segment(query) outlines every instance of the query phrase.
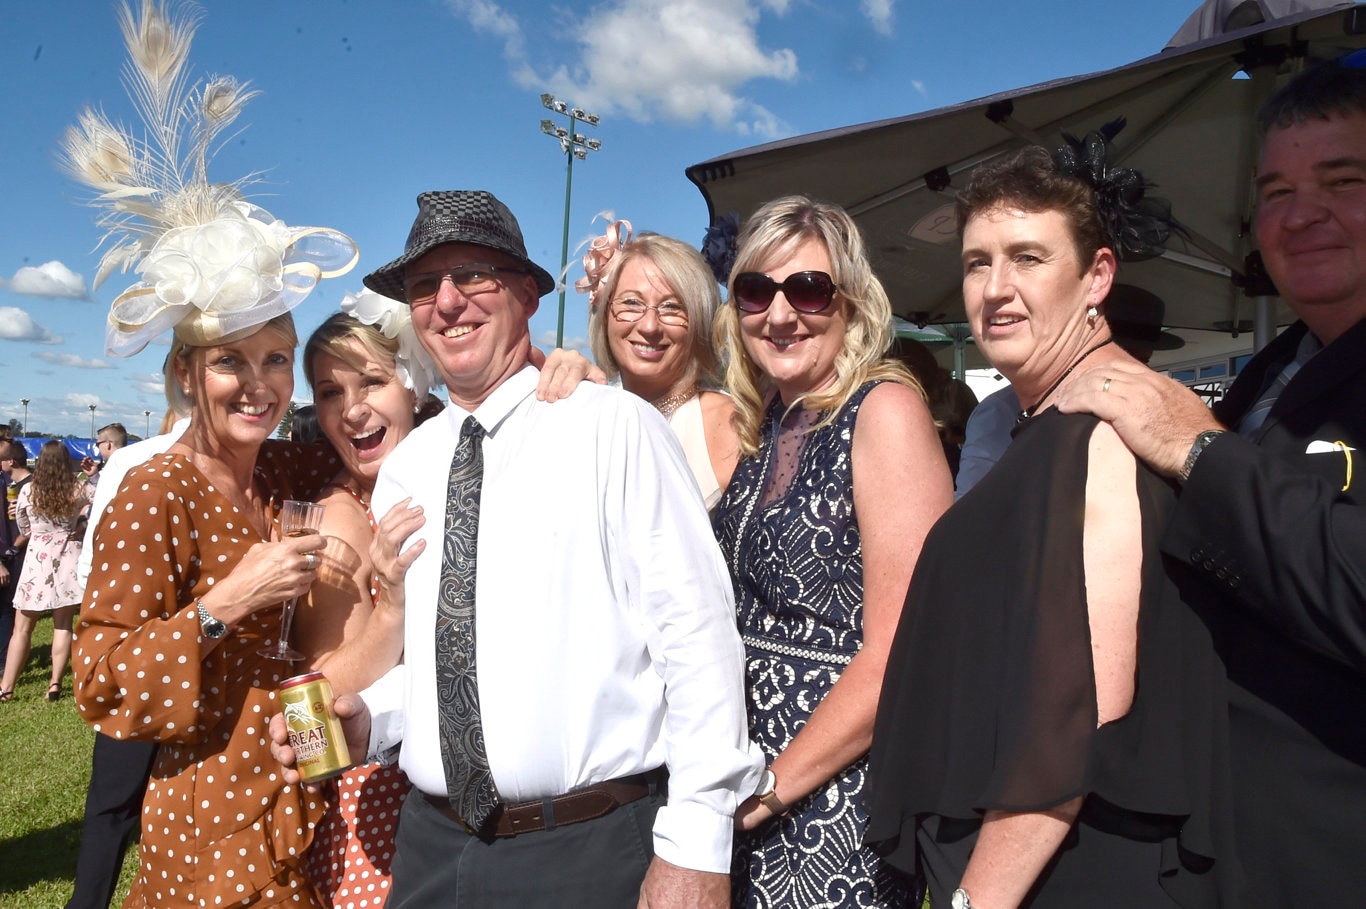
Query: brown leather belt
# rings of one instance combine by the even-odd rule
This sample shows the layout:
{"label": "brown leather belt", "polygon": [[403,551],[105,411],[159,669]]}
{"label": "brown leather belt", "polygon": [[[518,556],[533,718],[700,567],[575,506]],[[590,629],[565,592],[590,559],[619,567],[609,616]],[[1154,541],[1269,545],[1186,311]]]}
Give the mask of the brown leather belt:
{"label": "brown leather belt", "polygon": [[656,793],[665,793],[667,788],[667,772],[663,767],[651,771],[594,784],[557,797],[516,803],[504,803],[497,808],[480,830],[472,829],[451,806],[448,798],[422,793],[424,799],[434,808],[463,827],[470,834],[500,838],[546,830],[599,818],[622,806]]}

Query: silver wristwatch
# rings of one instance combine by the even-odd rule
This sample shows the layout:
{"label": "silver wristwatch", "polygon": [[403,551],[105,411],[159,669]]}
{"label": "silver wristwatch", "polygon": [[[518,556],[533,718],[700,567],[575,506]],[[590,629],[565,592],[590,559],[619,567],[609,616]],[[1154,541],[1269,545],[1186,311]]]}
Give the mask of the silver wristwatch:
{"label": "silver wristwatch", "polygon": [[206,638],[213,640],[221,639],[227,633],[227,627],[222,621],[215,618],[208,612],[201,598],[196,600],[197,611],[203,633]]}
{"label": "silver wristwatch", "polygon": [[1188,480],[1197,460],[1204,450],[1216,437],[1223,434],[1224,430],[1208,430],[1197,435],[1178,474],[1179,481],[1184,484]]}
{"label": "silver wristwatch", "polygon": [[951,909],[972,909],[972,905],[968,894],[966,890],[959,888],[952,893],[950,903]]}

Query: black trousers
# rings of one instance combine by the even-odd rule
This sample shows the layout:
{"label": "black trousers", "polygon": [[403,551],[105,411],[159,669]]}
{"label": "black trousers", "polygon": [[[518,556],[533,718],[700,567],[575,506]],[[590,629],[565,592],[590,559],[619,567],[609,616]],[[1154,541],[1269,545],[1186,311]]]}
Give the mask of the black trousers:
{"label": "black trousers", "polygon": [[97,732],[92,757],[92,773],[87,795],[73,895],[65,909],[107,909],[119,876],[127,843],[140,821],[141,806],[157,749],[157,743],[114,739]]}
{"label": "black trousers", "polygon": [[[14,611],[12,606],[22,562],[17,558],[4,559],[4,564],[10,573],[9,580],[0,587],[0,672],[4,669],[7,659],[7,652],[14,625]],[[0,514],[0,521],[5,519]]]}
{"label": "black trousers", "polygon": [[667,799],[662,795],[643,798],[594,820],[543,831],[487,841],[467,834],[461,826],[430,805],[418,790],[412,790],[402,809],[397,834],[389,909],[508,909],[635,909],[640,887],[653,855],[652,831],[655,815]]}

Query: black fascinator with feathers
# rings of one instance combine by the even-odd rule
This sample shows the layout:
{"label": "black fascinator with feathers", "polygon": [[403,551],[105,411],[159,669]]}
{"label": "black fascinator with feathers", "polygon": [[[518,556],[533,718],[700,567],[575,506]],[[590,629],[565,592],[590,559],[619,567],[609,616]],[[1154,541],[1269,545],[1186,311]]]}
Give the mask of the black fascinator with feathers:
{"label": "black fascinator with feathers", "polygon": [[1183,232],[1172,216],[1168,200],[1148,196],[1147,191],[1154,187],[1139,172],[1131,168],[1110,166],[1111,141],[1125,126],[1125,118],[1119,117],[1080,139],[1063,132],[1066,145],[1053,153],[1054,164],[1059,173],[1080,179],[1092,188],[1096,195],[1098,213],[1117,257],[1122,261],[1140,261],[1161,255],[1171,234]]}

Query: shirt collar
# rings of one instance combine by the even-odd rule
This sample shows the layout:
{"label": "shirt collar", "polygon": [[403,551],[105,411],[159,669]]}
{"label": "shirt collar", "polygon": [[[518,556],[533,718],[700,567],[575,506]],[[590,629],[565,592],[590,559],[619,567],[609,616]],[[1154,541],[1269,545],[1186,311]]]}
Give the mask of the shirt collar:
{"label": "shirt collar", "polygon": [[[497,387],[479,406],[472,414],[488,436],[495,434],[501,424],[526,398],[534,393],[539,377],[539,371],[528,363]],[[458,405],[451,402],[447,408],[447,417],[451,422],[452,429],[458,435],[461,426],[471,413]]]}

